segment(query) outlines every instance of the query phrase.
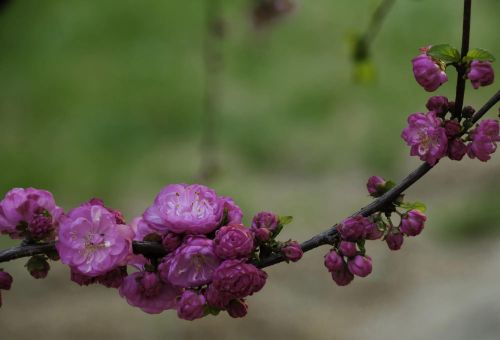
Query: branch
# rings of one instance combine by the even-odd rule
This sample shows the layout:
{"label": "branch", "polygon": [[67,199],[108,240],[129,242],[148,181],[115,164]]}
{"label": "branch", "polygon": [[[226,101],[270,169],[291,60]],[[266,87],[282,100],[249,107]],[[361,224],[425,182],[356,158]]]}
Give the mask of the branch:
{"label": "branch", "polygon": [[[367,217],[389,205],[407,189],[410,187],[431,170],[434,167],[424,162],[406,177],[400,183],[380,197],[350,216],[361,215]],[[27,257],[39,254],[46,254],[55,251],[55,242],[50,243],[22,245],[0,251],[0,263],[24,257]],[[330,244],[337,234],[337,223],[328,229],[314,236],[301,244],[302,251],[306,252],[325,244]],[[144,255],[151,258],[165,257],[166,253],[161,244],[152,242],[142,241],[133,241],[133,253]],[[474,124],[483,117],[494,105],[500,101],[500,89],[474,114],[470,121]],[[462,54],[467,53],[469,36],[470,18],[470,0],[465,0],[464,17],[464,26],[462,50]],[[283,256],[279,254],[273,254],[255,263],[258,267],[263,268],[285,261]],[[456,103],[461,100],[463,105],[465,86],[456,95]],[[462,78],[457,79],[457,83],[462,82]]]}

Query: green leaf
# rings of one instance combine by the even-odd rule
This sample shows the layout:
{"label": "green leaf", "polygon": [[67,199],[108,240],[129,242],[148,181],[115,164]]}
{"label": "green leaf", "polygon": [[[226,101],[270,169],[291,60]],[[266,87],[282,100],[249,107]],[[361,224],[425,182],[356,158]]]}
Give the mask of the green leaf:
{"label": "green leaf", "polygon": [[448,44],[437,44],[439,45],[434,45],[427,51],[427,55],[431,56],[432,58],[437,59],[447,64],[455,63],[460,61],[460,54],[457,49]]}
{"label": "green leaf", "polygon": [[280,224],[285,225],[286,225],[292,222],[293,218],[292,216],[279,216],[279,220]]}
{"label": "green leaf", "polygon": [[495,61],[495,57],[488,51],[483,49],[478,48],[474,48],[469,51],[464,59],[467,61],[473,60],[484,61],[488,61],[492,62]]}
{"label": "green leaf", "polygon": [[415,209],[421,211],[422,213],[426,211],[426,206],[424,203],[420,202],[417,201],[417,202],[410,203],[412,202],[404,202],[400,204],[400,207],[404,209],[411,210]]}

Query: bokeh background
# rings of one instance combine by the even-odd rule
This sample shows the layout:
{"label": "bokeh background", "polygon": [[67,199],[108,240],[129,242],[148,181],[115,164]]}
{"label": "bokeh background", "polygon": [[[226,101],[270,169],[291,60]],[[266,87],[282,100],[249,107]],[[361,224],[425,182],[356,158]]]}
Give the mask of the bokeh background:
{"label": "bokeh background", "polygon": [[[260,209],[295,216],[281,237],[303,240],[323,230],[369,202],[364,185],[369,175],[376,174],[398,181],[419,164],[399,137],[409,113],[423,110],[428,95],[413,80],[410,61],[422,45],[445,42],[460,45],[462,0],[397,0],[372,46],[373,77],[360,83],[353,80],[352,37],[363,32],[380,0],[295,1],[295,10],[273,23],[256,30],[251,19],[252,0],[222,1],[219,15],[224,18],[225,35],[216,42],[223,61],[216,73],[215,144],[211,149],[218,163],[216,174],[202,182],[231,197],[245,210],[247,223]],[[102,197],[108,205],[122,210],[128,219],[142,213],[165,184],[179,182],[199,182],[204,115],[205,71],[202,49],[206,39],[206,0],[181,1],[81,0],[12,0],[0,12],[0,193],[15,187],[33,186],[53,191],[58,203],[67,210],[92,197]],[[162,339],[396,339],[498,339],[500,335],[500,198],[500,156],[489,162],[443,160],[439,166],[407,192],[407,198],[427,202],[429,219],[423,236],[405,241],[402,251],[391,253],[382,242],[370,242],[367,249],[374,261],[374,274],[343,288],[334,285],[322,263],[326,247],[309,252],[300,263],[268,267],[269,280],[263,291],[249,299],[249,316],[236,320],[223,315],[192,322],[179,320],[174,311],[151,316],[127,305],[115,291],[98,286],[80,287],[69,281],[69,270],[57,262],[46,280],[34,281],[23,267],[24,260],[1,265],[16,277],[12,290],[3,294],[4,305],[0,310],[1,339]],[[498,33],[499,0],[474,1],[471,46],[486,48],[500,56]],[[468,83],[466,103],[479,106],[496,91],[495,85],[475,92]],[[436,92],[453,98],[455,77],[449,71],[450,81]],[[6,237],[0,239],[2,249],[15,244]]]}

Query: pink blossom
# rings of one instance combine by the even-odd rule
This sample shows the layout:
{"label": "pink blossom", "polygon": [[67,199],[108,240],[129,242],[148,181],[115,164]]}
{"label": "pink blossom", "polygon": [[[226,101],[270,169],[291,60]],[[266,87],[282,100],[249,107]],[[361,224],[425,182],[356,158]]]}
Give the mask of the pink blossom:
{"label": "pink blossom", "polygon": [[334,271],[331,272],[331,276],[335,283],[339,286],[345,286],[349,284],[354,279],[354,275],[348,270],[347,264],[344,263],[342,268],[340,270]]}
{"label": "pink blossom", "polygon": [[460,123],[455,119],[451,120],[446,120],[444,123],[444,127],[446,134],[448,138],[453,138],[459,134],[462,128]]}
{"label": "pink blossom", "polygon": [[375,240],[380,239],[383,235],[383,231],[378,228],[377,224],[373,223],[368,218],[365,225],[365,229],[364,233],[363,238],[369,240]]}
{"label": "pink blossom", "polygon": [[144,220],[157,230],[162,231],[170,231],[176,233],[199,234],[206,234],[216,229],[222,221],[224,209],[227,200],[217,196],[215,191],[205,186],[201,185],[174,184],[167,186],[159,193],[154,202],[143,214]]}
{"label": "pink blossom", "polygon": [[2,305],[2,301],[1,290],[10,290],[13,280],[12,276],[8,273],[0,269],[0,308]]}
{"label": "pink blossom", "polygon": [[356,241],[361,238],[362,238],[365,233],[365,227],[371,224],[371,223],[368,219],[360,215],[355,216],[347,218],[337,227],[337,229],[343,239],[349,241]]}
{"label": "pink blossom", "polygon": [[230,301],[233,297],[231,294],[224,293],[217,290],[214,286],[210,284],[207,289],[206,292],[206,298],[209,305],[215,308],[217,308],[221,310],[224,310]]}
{"label": "pink blossom", "polygon": [[371,176],[368,180],[367,185],[367,189],[370,195],[374,197],[378,197],[382,194],[383,194],[384,190],[383,190],[386,183],[386,182],[382,177],[378,176]]}
{"label": "pink blossom", "polygon": [[441,125],[442,121],[436,117],[436,113],[431,111],[426,114],[420,113],[414,113],[408,117],[408,125],[403,131],[401,136],[411,148],[410,156],[419,156],[420,159],[427,162],[428,164],[433,165],[441,158],[446,155],[448,141],[445,130]]}
{"label": "pink blossom", "polygon": [[215,254],[219,257],[223,259],[248,258],[254,250],[254,236],[249,229],[240,224],[236,225],[231,225],[222,227],[218,230],[216,232],[214,240]]}
{"label": "pink blossom", "polygon": [[356,243],[344,241],[341,241],[339,247],[341,254],[347,257],[354,257],[357,253]]}
{"label": "pink blossom", "polygon": [[190,236],[185,239],[184,243],[165,259],[159,267],[161,277],[164,281],[176,286],[187,288],[192,287],[197,287],[210,282],[214,272],[220,263],[219,257],[215,254],[213,241],[203,236]]}
{"label": "pink blossom", "polygon": [[372,271],[372,263],[371,258],[367,256],[357,255],[353,258],[348,260],[347,264],[348,266],[349,271],[353,274],[360,277],[365,277],[369,275]]}
{"label": "pink blossom", "polygon": [[427,55],[425,48],[423,53],[419,55],[412,60],[413,68],[413,72],[416,80],[426,91],[431,92],[435,91],[439,87],[448,80],[448,78],[442,67],[438,62],[434,61],[431,57]]}
{"label": "pink blossom", "polygon": [[404,239],[403,234],[396,230],[395,231],[391,231],[386,237],[386,242],[389,249],[395,251],[400,249],[403,243]]}
{"label": "pink blossom", "polygon": [[34,232],[34,237],[38,239],[48,237],[57,229],[58,223],[63,211],[60,207],[56,206],[53,196],[50,192],[43,190],[32,188],[14,188],[7,193],[5,197],[0,203],[0,233],[9,235],[13,238],[23,238],[30,230]]}
{"label": "pink blossom", "polygon": [[429,111],[433,111],[438,115],[443,115],[447,113],[449,109],[449,102],[446,96],[433,96],[428,99],[426,106]]}
{"label": "pink blossom", "polygon": [[204,311],[206,300],[203,294],[199,294],[195,292],[190,290],[185,290],[182,294],[180,299],[177,305],[177,313],[179,318],[186,320],[193,320],[201,318],[205,315]]}
{"label": "pink blossom", "polygon": [[481,161],[485,162],[491,159],[491,155],[496,151],[497,145],[496,143],[500,141],[499,128],[499,124],[497,120],[489,119],[485,119],[479,123],[477,127],[472,131],[472,142],[468,145],[468,149],[467,151],[470,158],[477,158]]}
{"label": "pink blossom", "polygon": [[299,261],[302,257],[303,253],[302,249],[300,245],[297,241],[289,241],[281,248],[281,252],[285,258],[285,259],[290,261],[295,262]]}
{"label": "pink blossom", "polygon": [[225,201],[224,205],[224,209],[226,216],[226,218],[225,225],[234,224],[240,224],[242,223],[243,213],[241,209],[234,201],[231,197],[220,197]]}
{"label": "pink blossom", "polygon": [[277,228],[279,224],[279,221],[278,216],[271,212],[263,211],[264,212],[260,212],[253,217],[253,219],[251,228],[255,230],[255,229],[259,229],[262,228],[267,229],[272,232],[274,232]]}
{"label": "pink blossom", "polygon": [[331,272],[338,271],[342,270],[345,266],[346,265],[342,256],[338,254],[335,250],[332,250],[326,254],[324,258],[324,264],[327,269]]}
{"label": "pink blossom", "polygon": [[492,67],[491,62],[487,61],[483,61],[473,60],[470,66],[470,70],[466,76],[471,80],[472,86],[477,89],[482,86],[486,86],[492,84],[494,80],[494,71]]}
{"label": "pink blossom", "polygon": [[69,212],[67,217],[62,220],[59,231],[59,238],[56,243],[56,247],[61,258],[61,262],[70,266],[75,270],[87,276],[96,276],[101,275],[119,266],[126,265],[128,256],[132,253],[132,241],[134,234],[132,230],[129,226],[116,223],[115,216],[102,206],[85,204],[82,206],[74,209]]}
{"label": "pink blossom", "polygon": [[448,149],[448,157],[452,160],[460,161],[464,156],[467,152],[467,147],[464,142],[460,139],[454,139],[449,142]]}
{"label": "pink blossom", "polygon": [[120,296],[124,297],[130,305],[138,307],[147,313],[154,314],[158,314],[165,310],[176,308],[176,298],[179,292],[180,291],[171,285],[160,280],[156,273],[142,272],[135,272],[124,279],[119,289]]}
{"label": "pink blossom", "polygon": [[233,298],[242,298],[253,294],[263,288],[267,278],[267,274],[253,265],[245,262],[242,260],[226,260],[217,268],[213,275],[213,279],[212,284],[214,289],[218,290],[220,293]]}
{"label": "pink blossom", "polygon": [[248,310],[248,306],[246,304],[243,299],[235,299],[231,300],[227,307],[227,311],[230,316],[234,318],[240,318],[246,316]]}
{"label": "pink blossom", "polygon": [[425,222],[427,218],[423,213],[418,210],[414,209],[409,211],[401,220],[401,225],[400,229],[403,234],[410,236],[415,236],[419,235],[422,231],[424,227]]}

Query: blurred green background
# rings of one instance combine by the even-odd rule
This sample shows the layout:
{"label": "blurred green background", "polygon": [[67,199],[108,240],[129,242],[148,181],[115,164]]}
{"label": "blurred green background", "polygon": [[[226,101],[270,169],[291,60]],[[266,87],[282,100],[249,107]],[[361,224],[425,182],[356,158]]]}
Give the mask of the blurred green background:
{"label": "blurred green background", "polygon": [[[363,31],[380,0],[297,1],[294,11],[273,24],[257,30],[251,24],[251,0],[221,1],[226,34],[220,44],[223,59],[216,116],[216,159],[220,162],[217,176],[204,183],[233,198],[245,210],[247,223],[255,212],[266,209],[296,217],[282,237],[305,240],[369,202],[364,186],[369,175],[376,174],[398,181],[419,164],[399,137],[409,113],[423,111],[428,95],[414,82],[410,61],[420,47],[433,43],[460,44],[462,0],[397,0],[372,48],[375,77],[368,85],[354,82],[349,37]],[[203,128],[204,72],[202,49],[205,32],[205,6],[208,1],[14,0],[0,12],[0,193],[15,187],[31,186],[52,191],[58,203],[67,210],[92,197],[102,197],[108,205],[122,210],[127,218],[141,214],[164,184],[199,181],[201,136]],[[130,307],[115,292],[101,287],[81,288],[68,281],[68,269],[57,263],[46,280],[36,282],[22,269],[23,260],[3,265],[16,276],[12,291],[3,294],[4,305],[0,311],[1,339],[68,339],[102,339],[117,336],[125,339],[169,337],[187,339],[268,339],[391,339],[397,336],[407,339],[498,339],[500,335],[500,296],[499,181],[500,160],[498,155],[486,164],[469,160],[458,163],[445,160],[407,193],[409,199],[427,202],[429,219],[424,235],[407,241],[399,253],[390,253],[380,241],[367,247],[374,260],[374,275],[344,288],[336,287],[323,267],[322,258],[327,249],[312,250],[299,264],[271,266],[265,290],[249,299],[249,316],[237,321],[225,316],[211,317],[192,323],[178,320],[174,311],[152,316]],[[498,28],[499,0],[474,1],[471,46],[486,48],[499,57]],[[475,92],[468,83],[465,103],[479,106],[495,92],[495,85]],[[450,80],[435,93],[454,97],[454,72],[448,72]],[[2,236],[1,247],[15,244]]]}

